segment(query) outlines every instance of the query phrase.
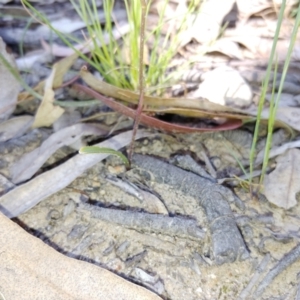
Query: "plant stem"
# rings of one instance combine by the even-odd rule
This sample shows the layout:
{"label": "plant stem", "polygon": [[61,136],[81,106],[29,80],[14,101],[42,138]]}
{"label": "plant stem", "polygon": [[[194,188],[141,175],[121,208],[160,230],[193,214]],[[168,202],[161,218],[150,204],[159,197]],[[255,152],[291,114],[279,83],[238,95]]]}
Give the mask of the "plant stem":
{"label": "plant stem", "polygon": [[146,0],[141,0],[141,16],[140,37],[140,42],[139,49],[140,53],[139,58],[139,98],[138,107],[136,111],[132,137],[130,145],[129,153],[128,155],[130,163],[131,163],[131,159],[133,154],[134,142],[137,130],[139,125],[141,113],[143,108],[144,96],[144,54],[145,32],[145,27],[146,11],[147,3],[146,5]]}

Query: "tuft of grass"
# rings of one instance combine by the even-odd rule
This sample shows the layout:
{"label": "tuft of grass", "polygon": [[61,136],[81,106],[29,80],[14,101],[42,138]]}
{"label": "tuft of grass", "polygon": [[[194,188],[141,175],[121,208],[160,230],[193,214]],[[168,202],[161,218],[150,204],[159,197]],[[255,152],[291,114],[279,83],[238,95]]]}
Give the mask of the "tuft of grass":
{"label": "tuft of grass", "polygon": [[[139,52],[144,51],[145,57],[143,62],[147,67],[144,73],[145,91],[146,92],[156,87],[166,86],[170,85],[172,80],[167,71],[174,56],[177,54],[180,43],[179,37],[181,32],[187,28],[189,18],[196,14],[199,6],[200,0],[195,0],[189,1],[187,12],[183,14],[179,12],[174,16],[166,21],[164,17],[169,0],[164,1],[162,6],[158,13],[158,20],[157,24],[153,30],[145,35],[145,45],[152,37],[151,54],[148,50],[146,45],[143,50],[139,49],[139,36],[141,24],[141,0],[124,0],[129,26],[128,33],[122,37],[122,43],[114,38],[114,34],[122,25],[115,22],[115,18],[113,12],[114,4],[114,0],[103,0],[103,9],[105,17],[104,25],[100,23],[95,0],[88,1],[84,0],[70,0],[77,13],[86,25],[88,35],[85,39],[94,46],[90,56],[86,55],[75,49],[70,41],[79,42],[76,38],[67,37],[53,27],[48,19],[38,11],[34,7],[28,0],[21,0],[24,6],[31,11],[32,16],[44,24],[48,25],[62,40],[66,45],[78,53],[87,63],[95,68],[103,77],[105,81],[115,86],[136,91],[139,89]],[[170,25],[166,34],[163,36],[163,26],[167,23]],[[148,14],[150,5],[152,1],[147,1],[146,18]],[[116,29],[113,28],[113,23],[116,23]]]}
{"label": "tuft of grass", "polygon": [[273,67],[274,69],[274,74],[272,90],[272,95],[270,103],[268,125],[268,130],[261,175],[260,177],[258,190],[253,192],[258,192],[262,187],[263,183],[269,160],[269,155],[271,147],[273,134],[274,125],[277,111],[283,87],[289,64],[291,59],[292,53],[297,36],[298,29],[300,25],[300,2],[298,8],[294,26],[291,36],[290,42],[285,61],[279,87],[275,99],[275,84],[276,76],[278,65],[276,54],[276,47],[282,22],[284,16],[284,12],[286,5],[286,0],[283,0],[281,6],[278,17],[278,20],[270,56],[268,63],[265,79],[262,84],[262,89],[259,101],[256,123],[254,133],[250,155],[249,162],[250,160],[250,174],[249,185],[252,189],[252,176],[254,167],[256,152],[256,147],[259,133],[261,117],[262,111],[264,106],[265,98],[270,80],[270,75]]}

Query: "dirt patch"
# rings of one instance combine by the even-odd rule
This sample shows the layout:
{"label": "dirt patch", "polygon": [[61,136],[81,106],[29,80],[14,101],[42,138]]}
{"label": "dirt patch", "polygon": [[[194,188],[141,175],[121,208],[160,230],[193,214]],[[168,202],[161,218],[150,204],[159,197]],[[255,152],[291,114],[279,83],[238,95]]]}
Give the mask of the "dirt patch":
{"label": "dirt patch", "polygon": [[[185,194],[167,184],[149,179],[147,185],[161,199],[171,215],[178,215],[195,218],[206,234],[203,240],[196,241],[191,239],[150,232],[144,232],[138,228],[127,228],[122,225],[93,218],[91,212],[78,209],[80,203],[90,201],[92,205],[121,210],[127,209],[138,213],[147,209],[139,199],[123,191],[106,180],[107,174],[119,169],[119,160],[111,156],[105,164],[99,163],[65,189],[42,202],[29,211],[21,215],[18,219],[29,227],[35,235],[66,255],[98,264],[134,282],[144,285],[166,299],[237,299],[256,273],[259,264],[268,253],[272,254],[268,265],[258,273],[258,283],[277,262],[297,244],[297,208],[288,212],[273,206],[266,201],[251,200],[243,190],[235,190],[245,204],[245,211],[241,210],[234,202],[229,203],[237,224],[250,255],[247,259],[221,265],[216,265],[211,251],[212,243],[206,214],[196,198]],[[147,149],[149,153],[157,154],[164,149],[163,156],[169,156],[176,149],[197,148],[197,141],[192,145],[187,142],[192,137],[186,136],[174,137],[166,143],[164,135],[157,135],[154,139],[146,140],[138,144],[136,151],[140,152]],[[287,295],[295,295],[297,288],[297,269],[300,265],[297,261],[268,285],[262,299]],[[250,292],[245,299],[250,299]],[[200,140],[206,140],[201,135]]]}

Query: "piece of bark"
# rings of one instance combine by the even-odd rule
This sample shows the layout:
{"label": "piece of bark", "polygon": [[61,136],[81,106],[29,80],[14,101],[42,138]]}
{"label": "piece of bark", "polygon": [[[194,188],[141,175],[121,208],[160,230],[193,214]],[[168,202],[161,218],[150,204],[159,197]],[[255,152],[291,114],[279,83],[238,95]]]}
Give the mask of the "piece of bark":
{"label": "piece of bark", "polygon": [[191,219],[180,217],[171,217],[163,215],[153,214],[131,211],[124,211],[116,209],[106,208],[90,205],[82,202],[79,206],[79,210],[90,211],[93,218],[95,218],[115,223],[130,229],[134,229],[138,231],[161,234],[194,240],[198,241],[203,240],[205,236],[205,232],[198,226],[197,221]]}
{"label": "piece of bark", "polygon": [[152,157],[134,154],[132,163],[139,168],[152,173],[157,182],[161,182],[172,187],[177,190],[179,190],[184,194],[191,196],[198,200],[205,212],[207,217],[210,229],[212,242],[212,253],[215,260],[216,264],[220,264],[232,262],[239,260],[243,260],[249,257],[249,253],[239,230],[236,224],[230,207],[227,201],[235,201],[235,196],[231,191],[222,186],[215,184],[208,180]]}

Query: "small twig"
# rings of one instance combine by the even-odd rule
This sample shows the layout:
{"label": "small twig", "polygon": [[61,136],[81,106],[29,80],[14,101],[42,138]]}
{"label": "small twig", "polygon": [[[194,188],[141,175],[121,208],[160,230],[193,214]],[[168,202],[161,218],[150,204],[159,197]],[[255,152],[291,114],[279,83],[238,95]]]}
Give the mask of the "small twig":
{"label": "small twig", "polygon": [[239,298],[238,298],[239,300],[248,299],[250,293],[252,289],[257,282],[260,276],[265,270],[269,262],[271,257],[269,253],[265,255],[261,262],[256,269],[256,270],[248,284],[240,294]]}
{"label": "small twig", "polygon": [[66,87],[72,84],[77,81],[80,77],[80,75],[75,75],[74,77],[67,81],[62,84],[59,88],[61,88]]}
{"label": "small twig", "polygon": [[298,273],[297,276],[298,283],[297,288],[295,299],[296,300],[300,300],[300,281],[299,283],[300,279],[300,273]]}
{"label": "small twig", "polygon": [[139,58],[139,98],[138,107],[135,116],[133,131],[132,138],[130,145],[128,156],[130,163],[131,163],[132,156],[133,152],[135,136],[138,128],[141,116],[143,106],[144,98],[144,53],[145,33],[145,29],[146,7],[146,0],[141,0],[141,15],[140,36],[140,44],[139,49],[140,53]]}
{"label": "small twig", "polygon": [[260,283],[256,291],[253,295],[253,299],[258,299],[263,294],[265,290],[278,275],[282,272],[288,267],[300,258],[300,244],[299,244],[295,247],[279,261],[275,267],[271,270],[268,273]]}
{"label": "small twig", "polygon": [[140,201],[144,201],[144,199],[139,190],[136,186],[131,183],[127,181],[122,180],[114,176],[107,175],[105,179],[113,185],[118,187],[122,190],[136,198]]}
{"label": "small twig", "polygon": [[79,206],[79,210],[90,211],[93,218],[95,218],[118,224],[127,228],[150,233],[154,233],[177,237],[190,239],[195,241],[204,240],[205,236],[205,232],[199,227],[196,220],[180,217],[170,217],[165,215],[161,215],[132,211],[124,211],[116,209],[106,208],[90,205],[82,202]]}

